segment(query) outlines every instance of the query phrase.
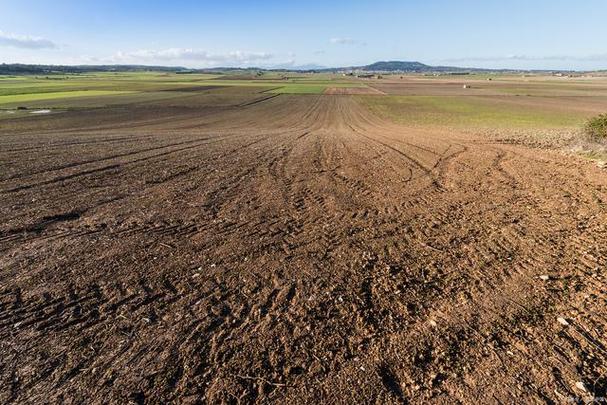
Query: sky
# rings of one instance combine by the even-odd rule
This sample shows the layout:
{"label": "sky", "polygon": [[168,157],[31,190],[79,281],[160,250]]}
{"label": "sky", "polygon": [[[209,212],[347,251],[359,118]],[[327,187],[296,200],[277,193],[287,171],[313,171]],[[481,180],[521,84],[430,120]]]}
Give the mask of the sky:
{"label": "sky", "polygon": [[357,0],[255,1],[230,0],[226,1],[82,0],[0,0],[0,63],[81,64],[142,64],[198,68],[224,66],[293,67],[324,66],[331,67],[363,65],[382,60],[417,61],[433,65],[493,68],[607,70],[607,0],[580,0],[576,2],[557,0],[459,0],[385,0],[361,1]]}

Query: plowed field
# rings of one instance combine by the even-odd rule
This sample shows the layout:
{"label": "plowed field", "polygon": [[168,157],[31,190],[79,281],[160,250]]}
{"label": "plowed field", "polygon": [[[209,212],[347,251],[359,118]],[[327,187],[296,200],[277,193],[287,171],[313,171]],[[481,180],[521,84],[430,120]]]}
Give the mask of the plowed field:
{"label": "plowed field", "polygon": [[3,121],[0,131],[0,403],[167,403],[269,402],[284,403],[508,403],[559,402],[605,395],[607,387],[607,288],[607,176],[594,164],[556,152],[497,142],[469,131],[441,130],[395,123],[372,113],[352,95],[272,95],[225,104],[175,103],[97,108]]}

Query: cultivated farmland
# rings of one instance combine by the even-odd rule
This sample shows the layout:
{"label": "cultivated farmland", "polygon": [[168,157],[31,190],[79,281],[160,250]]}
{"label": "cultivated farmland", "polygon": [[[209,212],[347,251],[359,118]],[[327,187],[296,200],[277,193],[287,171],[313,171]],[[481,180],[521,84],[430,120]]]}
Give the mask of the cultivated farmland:
{"label": "cultivated farmland", "polygon": [[560,150],[589,118],[607,110],[607,81],[603,78],[498,77],[436,78],[409,76],[366,81],[332,75],[273,76],[265,78],[149,73],[50,77],[4,77],[0,84],[0,403],[171,402],[383,403],[460,401],[469,403],[560,402],[582,395],[604,396],[607,388],[606,294],[607,238],[607,176],[595,162]]}

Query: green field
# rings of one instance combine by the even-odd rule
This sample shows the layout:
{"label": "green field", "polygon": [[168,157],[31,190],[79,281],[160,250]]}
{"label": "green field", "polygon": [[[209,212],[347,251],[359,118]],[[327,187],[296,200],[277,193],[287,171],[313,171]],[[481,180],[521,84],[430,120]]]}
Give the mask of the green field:
{"label": "green field", "polygon": [[534,106],[511,102],[515,98],[456,96],[390,96],[372,97],[362,96],[358,98],[373,111],[382,116],[403,124],[427,125],[440,126],[510,128],[548,128],[575,127],[581,125],[589,114],[573,111],[566,113],[559,109],[539,104]]}
{"label": "green field", "polygon": [[[589,116],[596,115],[607,102],[607,87],[602,79],[574,79],[568,80],[539,77],[529,78],[511,75],[474,75],[463,77],[392,76],[385,80],[366,81],[334,74],[318,74],[275,72],[246,72],[235,74],[184,74],[149,72],[111,73],[63,74],[43,76],[0,76],[0,109],[6,110],[0,115],[1,119],[17,118],[26,114],[23,109],[46,108],[60,110],[138,103],[160,103],[183,106],[198,103],[218,105],[233,105],[234,94],[245,95],[246,100],[262,97],[264,93],[283,94],[322,94],[329,88],[343,88],[381,86],[391,95],[357,96],[358,100],[378,114],[403,124],[443,126],[507,128],[550,128],[579,127]],[[472,83],[472,90],[462,90],[462,82]]]}
{"label": "green field", "polygon": [[0,105],[8,104],[23,103],[32,101],[51,100],[72,98],[95,97],[113,95],[132,94],[132,91],[124,91],[88,90],[80,90],[78,91],[66,91],[58,92],[36,93],[31,93],[12,95],[8,95],[0,96]]}
{"label": "green field", "polygon": [[[192,91],[198,88],[202,91],[208,88],[259,88],[260,93],[266,91],[283,94],[321,94],[329,87],[349,87],[364,86],[364,84],[334,75],[319,75],[303,74],[289,75],[277,73],[269,73],[262,76],[246,75],[183,74],[145,72],[141,73],[93,73],[87,74],[36,76],[0,76],[0,105],[4,106],[19,103],[28,108],[30,102],[36,102],[36,107],[40,106],[39,101],[48,100],[74,99],[75,103],[79,97],[128,95],[135,93]],[[143,99],[148,99],[144,94]]]}

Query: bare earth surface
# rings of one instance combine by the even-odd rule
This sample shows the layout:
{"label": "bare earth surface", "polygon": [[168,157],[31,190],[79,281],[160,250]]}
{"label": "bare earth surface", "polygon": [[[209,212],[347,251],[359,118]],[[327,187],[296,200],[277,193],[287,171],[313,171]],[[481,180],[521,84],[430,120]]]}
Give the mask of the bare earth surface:
{"label": "bare earth surface", "polygon": [[0,134],[0,403],[217,402],[345,403],[458,402],[467,403],[559,402],[605,395],[607,366],[605,268],[607,260],[607,179],[604,172],[589,163],[554,152],[491,141],[468,134],[409,128],[378,119],[348,95],[278,96],[221,107],[142,106],[81,111],[3,122]]}
{"label": "bare earth surface", "polygon": [[331,95],[385,95],[386,93],[372,87],[364,86],[366,87],[330,87],[325,90],[324,94]]}

